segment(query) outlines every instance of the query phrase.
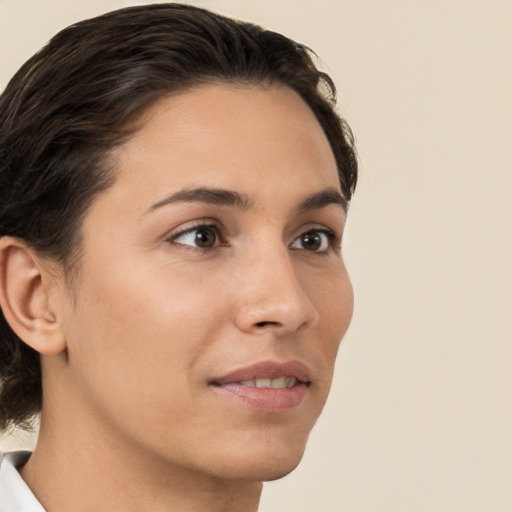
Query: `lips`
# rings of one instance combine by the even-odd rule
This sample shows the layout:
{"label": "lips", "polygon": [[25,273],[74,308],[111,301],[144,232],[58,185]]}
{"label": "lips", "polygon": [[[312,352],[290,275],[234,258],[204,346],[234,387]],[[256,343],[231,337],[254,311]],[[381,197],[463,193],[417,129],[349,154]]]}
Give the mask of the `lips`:
{"label": "lips", "polygon": [[284,363],[266,361],[256,363],[247,367],[239,369],[219,378],[214,378],[213,383],[220,385],[245,381],[249,381],[259,379],[276,379],[280,377],[293,377],[299,382],[307,384],[310,380],[310,371],[305,365],[297,361],[293,361]]}
{"label": "lips", "polygon": [[211,386],[226,397],[234,400],[243,405],[269,412],[277,412],[296,407],[303,403],[307,395],[310,382],[310,371],[305,365],[297,361],[283,363],[264,361],[233,371],[226,375],[212,380]]}

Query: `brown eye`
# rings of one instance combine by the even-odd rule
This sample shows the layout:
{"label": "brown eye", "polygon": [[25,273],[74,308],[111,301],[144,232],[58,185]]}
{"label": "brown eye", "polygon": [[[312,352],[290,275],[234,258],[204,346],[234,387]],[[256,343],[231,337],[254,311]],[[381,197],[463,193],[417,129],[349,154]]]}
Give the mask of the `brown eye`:
{"label": "brown eye", "polygon": [[180,233],[173,237],[170,241],[177,244],[194,247],[202,249],[207,249],[215,247],[218,243],[218,230],[216,226],[200,226],[188,230],[184,232]]}
{"label": "brown eye", "polygon": [[330,248],[334,235],[328,231],[320,230],[313,230],[302,234],[292,243],[291,248],[294,249],[299,249],[314,252],[326,252]]}
{"label": "brown eye", "polygon": [[315,233],[311,234],[306,234],[302,235],[301,240],[302,245],[304,249],[309,250],[316,251],[320,249],[322,245],[322,239],[319,233]]}
{"label": "brown eye", "polygon": [[205,248],[209,248],[215,245],[217,240],[217,236],[214,230],[210,228],[195,229],[195,243],[198,247]]}

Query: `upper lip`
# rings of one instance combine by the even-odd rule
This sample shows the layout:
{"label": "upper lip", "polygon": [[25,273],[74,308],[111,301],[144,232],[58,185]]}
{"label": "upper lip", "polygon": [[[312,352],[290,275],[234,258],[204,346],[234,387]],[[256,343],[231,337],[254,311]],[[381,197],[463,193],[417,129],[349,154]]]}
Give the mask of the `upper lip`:
{"label": "upper lip", "polygon": [[260,379],[272,379],[282,377],[294,377],[299,381],[305,383],[310,383],[310,371],[308,367],[299,361],[280,362],[268,361],[261,361],[233,371],[221,377],[213,379],[211,383],[220,385],[225,384],[251,380]]}

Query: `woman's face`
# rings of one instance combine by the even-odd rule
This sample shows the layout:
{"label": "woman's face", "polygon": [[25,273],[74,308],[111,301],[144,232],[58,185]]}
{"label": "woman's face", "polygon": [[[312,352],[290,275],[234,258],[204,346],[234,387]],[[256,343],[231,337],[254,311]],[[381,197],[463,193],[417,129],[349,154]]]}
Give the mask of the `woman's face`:
{"label": "woman's face", "polygon": [[111,436],[119,446],[135,448],[177,467],[228,478],[265,480],[281,477],[299,463],[309,433],[321,411],[329,391],[337,349],[351,319],[353,300],[352,290],[339,247],[345,219],[335,161],[327,139],[311,111],[297,94],[286,87],[252,88],[209,85],[161,101],[148,112],[141,130],[113,154],[117,181],[94,201],[83,222],[83,253],[73,298],[63,305],[63,325],[67,341],[66,385],[74,400],[73,407],[88,425],[95,423],[94,437]]}

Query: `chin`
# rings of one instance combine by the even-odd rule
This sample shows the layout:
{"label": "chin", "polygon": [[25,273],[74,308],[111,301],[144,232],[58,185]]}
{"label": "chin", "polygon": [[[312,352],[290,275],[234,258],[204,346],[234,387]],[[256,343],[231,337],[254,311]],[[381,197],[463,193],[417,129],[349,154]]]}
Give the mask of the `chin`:
{"label": "chin", "polygon": [[299,464],[302,459],[305,448],[305,444],[297,444],[293,446],[286,445],[276,446],[273,442],[273,446],[268,446],[259,449],[255,446],[248,450],[247,447],[237,453],[225,454],[222,461],[222,467],[217,467],[217,475],[226,477],[231,479],[257,481],[265,482],[277,480],[284,477],[293,471]]}
{"label": "chin", "polygon": [[234,472],[232,467],[225,471],[227,472],[222,471],[220,476],[217,472],[217,476],[226,477],[230,479],[249,481],[269,482],[281,479],[291,473],[299,464],[302,457],[292,462],[288,461],[272,461],[271,465],[268,462],[260,465],[256,464],[249,467],[238,467]]}
{"label": "chin", "polygon": [[277,468],[277,467],[267,474],[266,477],[262,478],[261,481],[268,482],[278,480],[285,477],[295,470],[299,464],[302,456],[297,462],[290,467],[284,468],[283,467]]}

